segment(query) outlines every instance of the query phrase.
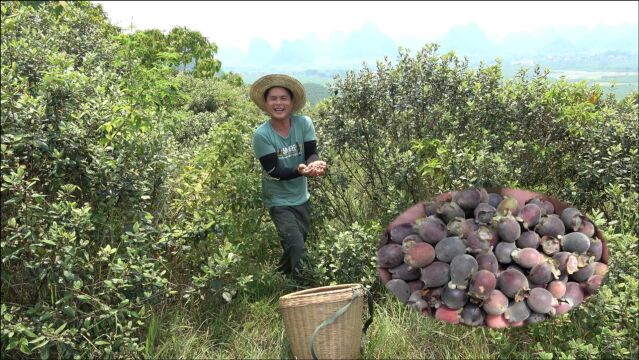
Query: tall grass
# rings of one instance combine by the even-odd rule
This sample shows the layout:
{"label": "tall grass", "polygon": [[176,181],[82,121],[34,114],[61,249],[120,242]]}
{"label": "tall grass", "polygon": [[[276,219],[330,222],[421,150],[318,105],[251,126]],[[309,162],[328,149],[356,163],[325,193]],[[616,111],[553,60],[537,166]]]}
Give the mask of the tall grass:
{"label": "tall grass", "polygon": [[486,336],[487,330],[480,328],[474,328],[463,326],[450,325],[422,315],[401,303],[392,295],[379,301],[376,307],[373,324],[368,335],[365,347],[364,358],[385,359],[472,359],[480,359],[492,357]]}
{"label": "tall grass", "polygon": [[[248,296],[238,299],[234,303],[207,309],[211,304],[193,308],[183,307],[162,318],[155,350],[151,357],[156,358],[201,359],[207,358],[226,359],[269,359],[293,357],[287,339],[282,319],[277,309],[279,296],[287,292],[285,287],[278,289],[270,286],[271,294],[260,298],[252,296]],[[434,359],[471,358],[475,359],[491,357],[485,329],[448,325],[421,315],[405,306],[392,296],[377,299],[375,307],[374,320],[364,340],[363,358],[383,359],[388,358],[425,358]],[[270,289],[261,287],[262,294]],[[279,286],[287,285],[283,279]],[[271,280],[278,276],[273,274]]]}

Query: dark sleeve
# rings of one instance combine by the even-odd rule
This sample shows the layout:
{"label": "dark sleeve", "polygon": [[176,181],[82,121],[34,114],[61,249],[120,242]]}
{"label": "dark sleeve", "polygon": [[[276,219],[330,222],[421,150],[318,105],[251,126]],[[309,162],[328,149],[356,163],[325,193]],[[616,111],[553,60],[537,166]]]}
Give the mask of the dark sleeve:
{"label": "dark sleeve", "polygon": [[316,140],[312,140],[310,141],[304,142],[304,151],[305,161],[309,162],[308,161],[308,159],[313,155],[317,155],[316,144]]}
{"label": "dark sleeve", "polygon": [[267,173],[270,176],[279,180],[289,180],[294,179],[301,176],[297,171],[297,169],[293,169],[285,167],[280,166],[276,153],[272,153],[258,158],[263,168]]}

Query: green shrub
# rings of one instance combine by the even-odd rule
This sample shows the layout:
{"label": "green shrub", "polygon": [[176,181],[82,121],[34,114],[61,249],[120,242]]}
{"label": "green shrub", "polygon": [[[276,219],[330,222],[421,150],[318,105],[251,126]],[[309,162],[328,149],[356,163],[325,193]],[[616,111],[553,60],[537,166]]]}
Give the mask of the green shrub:
{"label": "green shrub", "polygon": [[377,283],[376,245],[381,229],[379,225],[374,223],[362,225],[354,222],[349,228],[343,231],[339,231],[332,226],[319,227],[315,236],[309,242],[309,256],[312,262],[312,267],[322,284],[360,283],[370,287]]}

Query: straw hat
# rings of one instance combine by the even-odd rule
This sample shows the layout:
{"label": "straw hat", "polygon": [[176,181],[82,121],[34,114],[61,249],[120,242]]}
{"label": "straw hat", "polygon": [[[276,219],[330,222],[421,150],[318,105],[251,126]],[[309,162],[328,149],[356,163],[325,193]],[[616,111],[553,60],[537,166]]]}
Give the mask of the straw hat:
{"label": "straw hat", "polygon": [[292,102],[292,113],[295,113],[302,109],[306,103],[306,98],[303,85],[297,80],[290,76],[282,74],[272,74],[261,77],[251,85],[250,92],[250,98],[259,108],[268,113],[264,96],[264,95],[267,90],[273,87],[281,87],[289,89],[293,95]]}

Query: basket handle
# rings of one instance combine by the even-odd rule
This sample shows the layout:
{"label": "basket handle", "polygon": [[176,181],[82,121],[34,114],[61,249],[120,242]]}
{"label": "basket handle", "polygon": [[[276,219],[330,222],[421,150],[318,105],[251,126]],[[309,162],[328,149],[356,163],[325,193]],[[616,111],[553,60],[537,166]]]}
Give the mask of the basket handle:
{"label": "basket handle", "polygon": [[[315,337],[320,330],[336,321],[339,317],[345,313],[356,298],[357,299],[360,295],[358,290],[357,292],[357,288],[353,288],[353,296],[350,302],[339,309],[330,317],[317,326],[312,335],[310,341],[311,353],[313,360],[318,360],[315,350],[314,343]],[[372,322],[373,318],[373,305],[374,305],[370,291],[363,286],[362,287],[367,295],[369,317],[363,326],[363,337],[364,337],[368,328]],[[363,353],[363,340],[360,346],[360,353]]]}

